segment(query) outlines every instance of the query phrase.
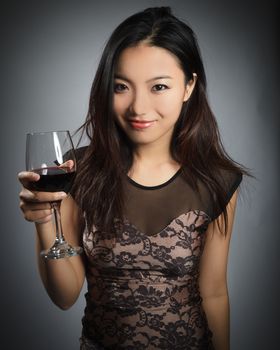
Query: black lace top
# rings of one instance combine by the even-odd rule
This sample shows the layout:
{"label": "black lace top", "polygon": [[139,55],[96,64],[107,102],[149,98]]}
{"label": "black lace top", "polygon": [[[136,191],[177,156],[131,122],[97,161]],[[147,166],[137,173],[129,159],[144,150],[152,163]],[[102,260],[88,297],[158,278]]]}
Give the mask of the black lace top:
{"label": "black lace top", "polygon": [[[88,285],[85,313],[83,319],[83,334],[80,340],[81,349],[115,349],[138,350],[142,349],[197,350],[214,349],[211,338],[213,334],[208,325],[206,315],[203,309],[198,282],[200,257],[203,251],[207,226],[214,218],[212,213],[210,198],[202,184],[198,195],[182,177],[180,169],[173,177],[163,184],[151,187],[140,185],[127,176],[125,182],[127,200],[124,231],[117,237],[115,244],[112,248],[110,234],[105,235],[94,229],[90,232],[84,231],[83,242],[87,260],[86,274]],[[228,201],[242,180],[242,175],[231,174],[228,178]]]}

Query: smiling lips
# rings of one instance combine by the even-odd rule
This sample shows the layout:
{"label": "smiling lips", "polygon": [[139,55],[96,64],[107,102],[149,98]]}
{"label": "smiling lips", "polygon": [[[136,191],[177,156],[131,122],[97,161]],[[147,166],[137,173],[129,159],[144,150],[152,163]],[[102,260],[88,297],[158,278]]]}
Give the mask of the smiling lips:
{"label": "smiling lips", "polygon": [[136,120],[129,120],[129,123],[133,128],[138,129],[143,129],[147,128],[156,122],[154,121],[148,121],[142,120],[144,121]]}

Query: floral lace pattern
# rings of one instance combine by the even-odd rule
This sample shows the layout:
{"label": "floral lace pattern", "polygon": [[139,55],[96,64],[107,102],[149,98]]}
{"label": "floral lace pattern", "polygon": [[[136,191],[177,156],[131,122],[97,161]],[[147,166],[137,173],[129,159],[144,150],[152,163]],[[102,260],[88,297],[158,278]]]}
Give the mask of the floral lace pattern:
{"label": "floral lace pattern", "polygon": [[211,340],[213,334],[208,326],[206,315],[202,307],[198,284],[199,264],[205,241],[205,234],[210,218],[206,213],[200,210],[190,210],[174,219],[161,231],[153,235],[145,235],[126,219],[123,232],[117,236],[115,247],[110,247],[111,235],[102,233],[96,230],[90,232],[84,231],[83,242],[88,261],[87,270],[88,291],[86,295],[86,303],[85,314],[83,318],[83,334],[80,340],[81,349],[114,349],[139,350],[146,349],[199,350],[214,349]]}

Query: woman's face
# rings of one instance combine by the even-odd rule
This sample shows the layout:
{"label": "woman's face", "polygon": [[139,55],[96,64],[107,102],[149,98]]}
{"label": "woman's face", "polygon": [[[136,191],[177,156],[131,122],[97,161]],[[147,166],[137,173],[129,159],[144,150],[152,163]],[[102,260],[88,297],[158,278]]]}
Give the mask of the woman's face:
{"label": "woman's face", "polygon": [[192,79],[186,86],[184,73],[181,68],[175,56],[167,50],[158,47],[139,44],[138,46],[127,48],[122,52],[119,58],[116,69],[116,74],[114,78],[114,99],[113,104],[116,117],[118,123],[132,141],[137,144],[154,142],[158,140],[170,142],[175,123],[179,117],[183,102],[188,99],[194,87],[196,79]]}

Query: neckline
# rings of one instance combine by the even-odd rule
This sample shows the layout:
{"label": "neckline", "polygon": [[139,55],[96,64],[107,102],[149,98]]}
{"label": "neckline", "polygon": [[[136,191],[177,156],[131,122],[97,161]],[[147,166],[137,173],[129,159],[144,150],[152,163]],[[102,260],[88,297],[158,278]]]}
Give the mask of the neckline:
{"label": "neckline", "polygon": [[166,186],[175,180],[175,179],[181,172],[183,168],[182,165],[177,171],[170,179],[163,183],[155,186],[146,186],[138,183],[131,178],[127,175],[126,176],[127,180],[134,186],[142,189],[151,190],[159,189]]}

